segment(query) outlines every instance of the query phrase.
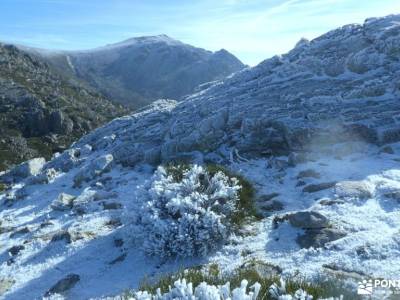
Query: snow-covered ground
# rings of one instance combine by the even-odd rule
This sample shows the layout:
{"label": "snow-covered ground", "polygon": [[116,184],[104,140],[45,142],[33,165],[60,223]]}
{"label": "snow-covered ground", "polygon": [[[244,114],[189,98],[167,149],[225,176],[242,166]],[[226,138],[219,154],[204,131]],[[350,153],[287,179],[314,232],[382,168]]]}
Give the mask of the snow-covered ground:
{"label": "snow-covered ground", "polygon": [[[355,153],[347,155],[314,154],[309,161],[290,167],[284,163],[285,157],[272,160],[266,158],[233,162],[229,167],[249,179],[255,187],[258,199],[272,193],[280,194],[273,198],[283,204],[283,210],[275,212],[265,211],[266,217],[261,221],[248,225],[246,237],[234,237],[216,253],[202,259],[164,261],[144,256],[134,224],[138,213],[138,204],[143,198],[143,184],[152,177],[153,169],[145,165],[140,165],[135,168],[125,168],[118,165],[82,187],[74,187],[74,177],[81,168],[76,168],[67,173],[59,173],[49,184],[16,184],[8,194],[1,194],[0,277],[3,286],[9,285],[9,289],[2,297],[6,299],[38,299],[58,281],[69,274],[79,274],[80,280],[68,293],[69,299],[83,299],[118,294],[129,288],[135,288],[144,277],[173,271],[185,266],[210,262],[217,262],[223,270],[231,270],[253,257],[282,268],[284,274],[300,274],[312,278],[332,272],[340,272],[356,278],[370,276],[375,278],[398,279],[400,272],[400,202],[387,196],[400,190],[399,144],[394,144],[395,154],[382,153],[376,146],[365,146]],[[303,229],[296,228],[284,221],[274,228],[273,221],[274,216],[302,210],[317,211],[327,217],[332,226],[345,232],[346,236],[326,244],[323,248],[301,249],[296,242],[297,236],[303,233]],[[307,193],[302,189],[310,184],[345,180],[362,181],[372,194],[364,199],[335,195],[335,188],[328,188],[317,192]],[[74,207],[56,208],[54,202],[61,193],[75,196]],[[311,169],[320,174],[319,178],[297,178],[300,172]],[[14,194],[21,198],[8,207],[6,197],[10,198]],[[11,255],[7,252],[14,247],[18,254]],[[303,185],[298,185],[298,181],[304,181]]]}
{"label": "snow-covered ground", "polygon": [[[259,194],[280,193],[276,197],[285,207],[279,214],[301,210],[317,211],[327,217],[335,228],[343,229],[348,235],[328,244],[323,248],[300,249],[295,241],[297,236],[303,233],[303,229],[297,229],[286,223],[281,224],[277,229],[273,229],[273,214],[254,226],[254,235],[241,239],[239,245],[228,246],[212,259],[224,265],[228,268],[233,268],[243,263],[242,249],[251,256],[281,267],[284,273],[294,274],[298,272],[307,277],[315,277],[329,273],[330,269],[323,266],[331,266],[349,276],[358,274],[362,277],[368,277],[392,279],[400,279],[400,201],[383,196],[390,191],[400,190],[400,174],[399,157],[395,154],[378,153],[377,149],[372,147],[363,152],[342,157],[322,156],[316,158],[314,162],[308,162],[283,171],[266,169],[267,161],[257,160],[236,164],[233,167],[255,183]],[[298,181],[297,176],[299,171],[313,169],[322,175],[319,179],[309,178],[306,184],[348,180],[365,182],[372,192],[372,197],[365,199],[338,196],[332,188],[313,193],[302,192],[303,186],[296,186]]]}

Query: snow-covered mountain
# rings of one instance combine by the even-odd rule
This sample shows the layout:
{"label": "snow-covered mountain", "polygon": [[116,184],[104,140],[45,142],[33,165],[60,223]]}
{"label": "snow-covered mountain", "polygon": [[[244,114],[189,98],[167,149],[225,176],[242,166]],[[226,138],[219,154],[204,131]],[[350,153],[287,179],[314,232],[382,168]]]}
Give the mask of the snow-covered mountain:
{"label": "snow-covered mountain", "polygon": [[104,137],[111,139],[105,150],[113,155],[117,163],[132,166],[140,162],[155,163],[185,156],[190,152],[201,151],[205,159],[223,160],[222,156],[215,155],[227,149],[235,149],[245,156],[269,154],[288,154],[345,141],[362,141],[377,145],[400,141],[399,121],[400,103],[398,99],[400,92],[399,81],[400,77],[399,62],[397,15],[389,18],[367,20],[364,25],[349,25],[330,32],[310,42],[303,41],[287,54],[270,58],[254,68],[244,70],[208,88],[188,97],[181,103],[165,100],[157,103],[134,115],[116,120],[80,140],[76,146],[104,144]]}
{"label": "snow-covered mountain", "polygon": [[186,44],[165,35],[132,38],[122,42],[86,51],[50,51],[24,48],[34,53],[38,54],[46,59],[61,72],[77,77],[115,101],[134,108],[138,108],[150,103],[155,100],[161,98],[179,99],[183,96],[192,93],[198,85],[223,78],[246,67],[237,58],[224,49],[214,52],[209,51]]}
{"label": "snow-covered mountain", "polygon": [[[143,277],[169,272],[198,263],[217,263],[224,272],[241,266],[250,259],[261,260],[283,275],[300,274],[310,279],[328,275],[358,281],[364,278],[396,278],[400,272],[400,167],[400,102],[400,15],[376,19],[369,19],[362,25],[348,25],[330,32],[312,41],[301,40],[290,53],[266,60],[256,67],[244,70],[187,97],[183,101],[161,100],[130,116],[119,118],[83,137],[68,150],[46,163],[39,159],[28,162],[3,175],[5,192],[0,195],[1,206],[0,243],[4,246],[0,253],[0,279],[3,283],[3,297],[8,299],[39,298],[61,279],[72,282],[63,292],[72,300],[118,294],[127,288],[136,288]],[[208,176],[196,175],[196,168],[183,176],[181,186],[170,181],[162,168],[154,172],[155,167],[171,161],[182,161],[200,164],[219,164],[247,179],[255,188],[255,199],[261,219],[247,224],[241,229],[245,234],[229,236],[214,252],[207,252],[206,257],[166,259],[161,256],[146,256],[143,243],[150,235],[159,239],[158,250],[173,228],[159,227],[158,211],[164,206],[172,211],[172,225],[182,219],[182,211],[191,209],[192,203],[176,191],[181,188],[187,193]],[[218,206],[235,197],[236,184],[228,185],[222,175],[217,179],[207,179],[219,188],[201,190],[199,198],[214,201],[216,190]],[[172,203],[159,205],[169,198]],[[156,230],[165,230],[165,237]]]}

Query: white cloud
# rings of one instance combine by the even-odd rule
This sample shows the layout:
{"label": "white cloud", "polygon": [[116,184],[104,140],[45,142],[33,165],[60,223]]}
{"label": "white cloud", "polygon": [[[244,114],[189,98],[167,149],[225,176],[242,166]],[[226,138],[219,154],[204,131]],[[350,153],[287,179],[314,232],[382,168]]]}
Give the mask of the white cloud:
{"label": "white cloud", "polygon": [[[19,15],[24,10],[18,10],[13,18],[14,22],[1,22],[1,8],[0,13],[0,36],[13,36],[16,42],[33,44],[43,47],[78,49],[94,47],[128,38],[137,35],[152,35],[164,33],[190,44],[212,50],[226,49],[232,52],[246,63],[254,65],[264,59],[290,50],[300,38],[305,37],[311,39],[332,29],[350,23],[362,23],[365,18],[400,12],[400,2],[396,0],[370,0],[361,2],[360,0],[232,0],[170,1],[156,0],[140,1],[132,0],[98,1],[58,0],[39,0],[35,3],[49,3],[46,7],[59,8],[55,3],[65,5],[65,10],[48,11],[43,17],[33,13],[27,16]],[[14,0],[22,2],[29,0]]]}
{"label": "white cloud", "polygon": [[176,32],[176,37],[183,36],[186,42],[214,50],[224,47],[235,54],[246,62],[253,65],[268,57],[289,51],[301,37],[305,37],[311,39],[337,27],[351,23],[362,23],[366,17],[382,16],[392,13],[400,13],[400,2],[392,0],[370,1],[362,3],[357,0],[299,0],[275,1],[274,5],[270,5],[272,1],[252,1],[253,4],[257,2],[250,10],[243,9],[242,1],[228,1],[232,4],[236,4],[239,8],[217,18],[203,18],[193,22],[189,22],[184,26],[170,28],[171,32]]}

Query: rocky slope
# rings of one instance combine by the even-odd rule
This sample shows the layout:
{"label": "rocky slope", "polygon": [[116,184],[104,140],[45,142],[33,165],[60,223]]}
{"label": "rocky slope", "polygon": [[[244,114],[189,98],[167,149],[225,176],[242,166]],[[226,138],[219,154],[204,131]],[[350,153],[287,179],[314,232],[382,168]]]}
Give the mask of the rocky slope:
{"label": "rocky slope", "polygon": [[[117,162],[126,165],[134,165],[139,162],[157,163],[197,151],[208,159],[221,160],[226,149],[235,149],[241,154],[248,157],[267,154],[287,154],[304,151],[345,141],[362,141],[377,145],[400,141],[399,123],[400,103],[398,99],[400,92],[400,63],[399,36],[400,28],[397,24],[397,15],[389,18],[368,21],[363,25],[349,25],[326,34],[310,42],[302,41],[290,53],[266,60],[256,67],[242,71],[225,80],[186,98],[184,102],[159,101],[143,112],[115,121],[85,137],[76,146],[87,144],[95,145],[99,144],[112,154]],[[104,144],[104,137],[108,137],[110,143]]]}
{"label": "rocky slope", "polygon": [[[288,54],[267,60],[256,67],[242,71],[178,102],[170,100],[161,100],[130,116],[119,118],[83,137],[69,149],[46,163],[39,159],[25,163],[3,175],[6,191],[0,195],[1,217],[0,243],[5,245],[0,253],[0,282],[6,299],[37,298],[61,285],[66,288],[59,292],[72,299],[85,299],[117,294],[128,288],[136,288],[144,276],[154,276],[199,263],[217,263],[223,272],[229,272],[252,259],[259,260],[269,265],[266,271],[286,275],[301,274],[310,279],[328,275],[358,281],[364,278],[395,278],[399,275],[400,185],[400,138],[398,125],[400,64],[400,16],[391,16],[384,18],[367,20],[363,25],[349,25],[330,32],[310,42],[303,40]],[[240,174],[252,183],[256,193],[255,200],[262,218],[243,227],[240,235],[230,237],[218,251],[203,258],[168,260],[146,256],[142,245],[143,227],[136,227],[143,203],[148,203],[148,183],[159,186],[153,175],[155,166],[172,160],[216,163]],[[379,294],[376,299],[385,299],[385,295]]]}
{"label": "rocky slope", "polygon": [[182,43],[167,36],[166,35],[133,38],[122,42],[91,50],[85,51],[58,52],[42,51],[31,49],[31,52],[39,54],[61,71],[84,81],[111,99],[128,106],[138,108],[150,103],[155,100],[161,98],[179,99],[183,96],[192,93],[198,85],[223,78],[246,67],[238,59],[227,51],[223,49],[214,53]]}
{"label": "rocky slope", "polygon": [[121,115],[125,110],[118,106],[113,104],[98,94],[85,88],[77,82],[64,78],[53,71],[42,61],[10,45],[0,44],[0,170],[19,162],[38,156],[51,157],[54,151],[62,151],[74,141],[84,134],[103,124],[111,119]]}

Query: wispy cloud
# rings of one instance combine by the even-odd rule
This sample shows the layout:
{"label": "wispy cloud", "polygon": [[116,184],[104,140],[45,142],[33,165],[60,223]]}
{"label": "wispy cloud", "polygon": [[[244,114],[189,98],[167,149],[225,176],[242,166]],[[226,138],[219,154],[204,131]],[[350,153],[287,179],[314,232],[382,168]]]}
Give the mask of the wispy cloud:
{"label": "wispy cloud", "polygon": [[132,35],[148,35],[164,33],[188,43],[212,50],[227,49],[249,64],[255,64],[268,57],[290,50],[301,37],[313,38],[331,29],[349,23],[360,23],[367,17],[387,15],[393,13],[400,13],[400,2],[396,0],[372,0],[361,2],[357,0],[223,0],[196,0],[192,1],[176,0],[165,1],[157,0],[140,1],[136,0],[88,0],[84,1],[72,0],[0,0],[0,39],[11,38],[22,43],[28,43],[43,47],[76,49],[94,47],[128,38]]}

